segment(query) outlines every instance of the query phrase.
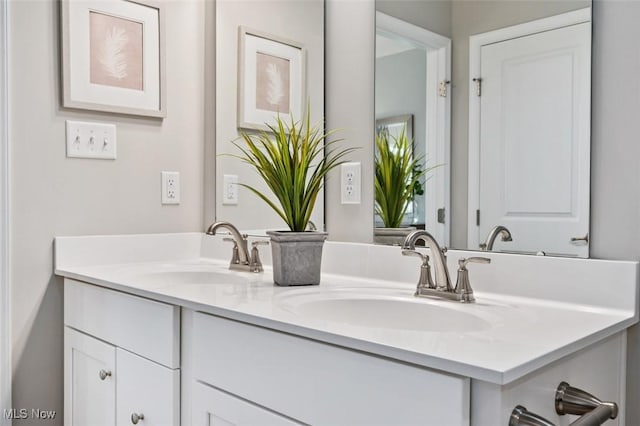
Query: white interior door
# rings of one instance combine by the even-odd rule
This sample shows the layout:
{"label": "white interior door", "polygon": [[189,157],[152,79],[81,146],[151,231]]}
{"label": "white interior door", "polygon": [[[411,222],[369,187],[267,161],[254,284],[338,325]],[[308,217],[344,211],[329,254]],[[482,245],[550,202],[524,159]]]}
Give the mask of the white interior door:
{"label": "white interior door", "polygon": [[590,122],[590,23],[583,23],[481,46],[480,144],[479,221],[478,243],[482,242],[495,225],[504,225],[511,231],[513,242],[497,242],[493,249],[528,252],[544,251],[548,253],[588,257],[588,246],[586,242],[571,240],[586,236],[589,230]]}

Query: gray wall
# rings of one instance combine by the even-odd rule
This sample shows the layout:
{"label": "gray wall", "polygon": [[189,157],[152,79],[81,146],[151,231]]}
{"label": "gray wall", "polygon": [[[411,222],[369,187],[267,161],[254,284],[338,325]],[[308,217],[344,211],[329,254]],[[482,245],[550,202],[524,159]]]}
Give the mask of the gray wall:
{"label": "gray wall", "polygon": [[[58,410],[59,416],[49,425],[63,425],[63,290],[61,281],[53,276],[53,238],[57,235],[106,234],[199,231],[203,225],[204,69],[204,3],[199,0],[163,1],[166,17],[167,118],[160,120],[61,110],[60,105],[58,26],[58,2],[54,0],[12,1],[10,5],[9,105],[12,195],[11,244],[12,278],[11,282],[13,383],[13,407]],[[65,119],[73,119],[116,123],[118,134],[118,159],[114,161],[73,159],[65,158]],[[160,174],[162,170],[181,171],[182,201],[179,206],[160,206]],[[19,425],[28,425],[33,421],[21,421]]]}
{"label": "gray wall", "polygon": [[[640,144],[638,140],[640,133],[640,79],[640,51],[637,44],[640,39],[640,2],[634,1],[595,0],[593,7],[592,113],[591,226],[591,256],[596,258],[611,259],[640,260],[640,175],[638,163],[640,156]],[[640,327],[634,326],[629,330],[628,339],[627,394],[627,425],[640,425]]]}
{"label": "gray wall", "polygon": [[352,146],[361,148],[348,157],[353,161],[362,162],[362,204],[346,205],[340,204],[340,176],[337,170],[331,173],[325,184],[325,221],[330,239],[340,241],[373,242],[373,185],[374,95],[375,34],[375,0],[327,0],[325,20],[325,46],[326,50],[325,65],[325,116],[328,129],[342,129],[339,136],[345,139],[343,146]]}
{"label": "gray wall", "polygon": [[427,29],[438,34],[451,38],[452,9],[451,6],[452,0],[413,0],[409,1],[387,0],[377,0],[375,3],[376,10],[403,20],[410,23]]}

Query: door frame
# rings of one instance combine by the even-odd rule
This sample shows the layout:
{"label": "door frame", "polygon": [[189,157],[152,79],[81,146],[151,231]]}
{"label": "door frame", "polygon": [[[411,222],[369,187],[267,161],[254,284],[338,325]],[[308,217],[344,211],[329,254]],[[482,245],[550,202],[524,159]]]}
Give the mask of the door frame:
{"label": "door frame", "polygon": [[[10,293],[9,228],[9,158],[8,125],[8,34],[7,26],[8,22],[7,14],[8,8],[8,0],[0,0],[0,371],[8,373],[0,375],[0,409],[11,408],[11,400],[12,366],[11,362]],[[11,425],[11,420],[0,416],[0,425],[7,426]]]}
{"label": "door frame", "polygon": [[476,35],[470,36],[469,41],[469,117],[468,138],[469,142],[468,151],[468,196],[467,231],[467,247],[474,248],[480,240],[479,228],[476,224],[476,213],[480,206],[480,125],[481,107],[480,98],[477,94],[476,87],[472,79],[481,76],[481,50],[483,46],[513,39],[582,23],[591,22],[591,8],[585,8],[549,17]]}
{"label": "door frame", "polygon": [[[451,94],[451,85],[446,86],[446,96],[439,96],[438,91],[440,82],[451,82],[451,39],[383,13],[376,11],[376,30],[400,36],[409,40],[417,45],[424,46],[426,51],[426,92],[425,96],[426,106],[426,140],[429,159],[435,165],[441,164],[445,167],[438,167],[433,171],[432,178],[425,183],[425,192],[434,194],[435,208],[426,208],[425,213],[425,221],[426,227],[442,245],[448,245],[450,237],[450,174]],[[444,223],[437,223],[437,210],[439,206],[444,207]]]}

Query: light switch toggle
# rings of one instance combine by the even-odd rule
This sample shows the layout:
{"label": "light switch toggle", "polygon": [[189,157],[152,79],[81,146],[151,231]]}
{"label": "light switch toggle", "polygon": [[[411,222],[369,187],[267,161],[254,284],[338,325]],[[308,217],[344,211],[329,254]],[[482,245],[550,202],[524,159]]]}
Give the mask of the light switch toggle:
{"label": "light switch toggle", "polygon": [[107,159],[116,159],[116,126],[112,124],[66,120],[66,156],[72,158]]}

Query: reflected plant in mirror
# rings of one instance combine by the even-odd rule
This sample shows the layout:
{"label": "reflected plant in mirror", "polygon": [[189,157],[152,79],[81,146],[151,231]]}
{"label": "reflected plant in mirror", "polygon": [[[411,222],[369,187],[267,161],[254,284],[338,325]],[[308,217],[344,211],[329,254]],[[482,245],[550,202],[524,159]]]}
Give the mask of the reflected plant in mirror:
{"label": "reflected plant in mirror", "polygon": [[427,173],[436,167],[424,168],[424,156],[414,157],[413,141],[408,138],[405,124],[397,135],[392,134],[389,128],[384,126],[379,128],[376,134],[376,152],[374,172],[375,213],[382,222],[383,228],[377,228],[374,235],[377,242],[391,244],[400,244],[409,232],[417,228],[410,226],[401,226],[415,223],[416,206],[414,204],[417,195],[424,195],[424,180]]}

